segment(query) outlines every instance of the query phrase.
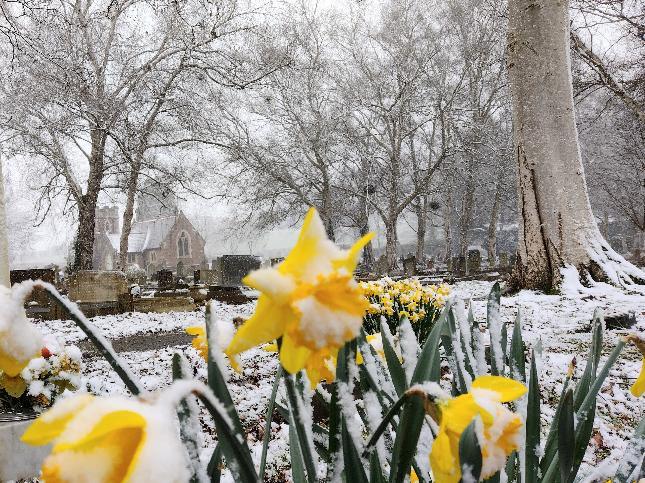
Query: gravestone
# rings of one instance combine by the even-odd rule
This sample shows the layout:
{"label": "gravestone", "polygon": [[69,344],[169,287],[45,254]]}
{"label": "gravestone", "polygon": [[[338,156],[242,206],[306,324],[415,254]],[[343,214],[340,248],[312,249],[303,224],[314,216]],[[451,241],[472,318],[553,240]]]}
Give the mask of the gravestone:
{"label": "gravestone", "polygon": [[503,269],[507,269],[509,266],[509,256],[507,252],[502,252],[499,254],[498,263],[499,267]]}
{"label": "gravestone", "polygon": [[406,258],[404,258],[403,263],[404,275],[407,277],[415,276],[416,274],[416,257],[414,256],[409,256]]}
{"label": "gravestone", "polygon": [[387,273],[388,269],[388,264],[387,259],[385,255],[381,255],[376,262],[375,267],[376,271],[378,275],[383,275]]}
{"label": "gravestone", "polygon": [[477,273],[481,271],[481,253],[478,249],[473,249],[468,251],[467,268],[469,273]]}
{"label": "gravestone", "polygon": [[452,272],[459,275],[462,275],[466,273],[466,257],[464,256],[457,256],[452,258]]}
{"label": "gravestone", "polygon": [[261,262],[260,258],[252,255],[224,255],[213,261],[212,268],[216,273],[215,278],[215,284],[222,286],[242,286],[242,280],[246,275],[252,271],[260,268]]}
{"label": "gravestone", "polygon": [[452,272],[453,265],[452,260],[451,258],[447,258],[446,261],[446,269],[448,272]]}
{"label": "gravestone", "polygon": [[214,284],[218,282],[218,272],[215,270],[211,270],[202,269],[194,271],[194,282],[209,285]]}
{"label": "gravestone", "polygon": [[161,289],[165,289],[173,287],[174,283],[173,275],[172,271],[163,269],[157,272],[157,277],[158,287]]}
{"label": "gravestone", "polygon": [[124,273],[117,271],[79,271],[72,274],[69,278],[68,284],[69,290],[69,299],[75,302],[88,303],[93,303],[118,302],[120,294],[128,294],[128,282]]}

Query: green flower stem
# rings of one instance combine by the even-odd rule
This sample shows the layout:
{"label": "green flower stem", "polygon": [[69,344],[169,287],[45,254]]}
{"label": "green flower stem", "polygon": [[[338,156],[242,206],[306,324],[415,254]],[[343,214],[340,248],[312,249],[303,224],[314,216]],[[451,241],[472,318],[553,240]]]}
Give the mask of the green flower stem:
{"label": "green flower stem", "polygon": [[264,477],[269,441],[270,439],[272,418],[275,406],[275,400],[276,398],[280,380],[283,373],[282,365],[279,365],[277,371],[274,383],[272,389],[272,391],[267,410],[265,420],[266,420],[260,464],[259,471],[259,479],[262,481]]}

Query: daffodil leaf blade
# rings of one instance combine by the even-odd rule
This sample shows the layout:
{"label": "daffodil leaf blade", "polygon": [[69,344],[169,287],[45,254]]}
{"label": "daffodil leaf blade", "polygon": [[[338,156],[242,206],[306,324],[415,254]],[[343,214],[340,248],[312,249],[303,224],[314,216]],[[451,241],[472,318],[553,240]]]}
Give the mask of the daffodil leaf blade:
{"label": "daffodil leaf blade", "polygon": [[641,420],[627,446],[624,454],[618,465],[614,480],[618,483],[628,483],[631,479],[636,468],[639,464],[640,457],[640,470],[635,476],[635,481],[645,476],[645,415]]}
{"label": "daffodil leaf blade", "polygon": [[289,412],[289,429],[288,433],[289,437],[289,443],[291,466],[291,470],[292,478],[294,483],[307,483],[307,479],[305,471],[305,467],[295,427],[295,423],[293,419],[293,414]]}
{"label": "daffodil leaf blade", "polygon": [[385,322],[381,322],[381,332],[382,336],[384,353],[390,377],[395,388],[397,396],[401,396],[407,388],[407,383],[404,369],[394,348],[394,344],[388,327]]}
{"label": "daffodil leaf blade", "polygon": [[519,309],[516,317],[511,338],[509,359],[510,373],[512,378],[522,382],[526,382],[526,371],[524,345],[521,328],[521,315]]}
{"label": "daffodil leaf blade", "polygon": [[474,419],[466,428],[461,435],[459,441],[459,456],[463,481],[479,481],[482,468],[482,451],[478,439],[476,431],[476,420]]}
{"label": "daffodil leaf blade", "polygon": [[383,475],[379,457],[377,451],[373,450],[370,454],[370,470],[369,483],[385,483],[386,481]]}
{"label": "daffodil leaf blade", "polygon": [[434,382],[438,382],[440,378],[441,365],[439,347],[441,340],[441,336],[445,325],[447,314],[450,308],[448,303],[437,320],[424,344],[422,349],[418,357],[417,365],[414,371],[411,382],[412,385],[429,381]]}
{"label": "daffodil leaf blade", "polygon": [[560,413],[557,421],[558,429],[558,447],[560,475],[561,483],[567,483],[569,479],[573,467],[575,439],[574,424],[573,395],[572,390],[568,390],[563,399]]}
{"label": "daffodil leaf blade", "polygon": [[357,449],[347,427],[347,424],[344,417],[341,415],[341,436],[343,452],[344,468],[346,481],[349,481],[359,483],[369,483],[364,468],[365,464],[360,457]]}
{"label": "daffodil leaf blade", "polygon": [[525,483],[537,483],[538,479],[539,469],[540,429],[540,398],[539,383],[536,366],[535,355],[533,352],[531,359],[530,368],[530,375],[527,399],[526,433],[525,446]]}
{"label": "daffodil leaf blade", "polygon": [[487,320],[490,337],[491,365],[491,374],[496,375],[503,375],[503,366],[500,368],[500,363],[503,359],[501,340],[500,310],[501,298],[501,290],[499,282],[495,282],[489,294],[487,301]]}

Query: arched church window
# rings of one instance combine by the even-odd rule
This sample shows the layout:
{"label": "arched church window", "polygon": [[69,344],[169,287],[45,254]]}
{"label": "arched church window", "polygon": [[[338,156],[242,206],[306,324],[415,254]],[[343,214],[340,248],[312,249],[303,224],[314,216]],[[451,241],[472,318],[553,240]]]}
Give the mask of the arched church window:
{"label": "arched church window", "polygon": [[186,232],[182,232],[179,237],[177,242],[178,250],[178,257],[186,257],[190,256],[190,252],[189,247],[190,243],[190,239]]}

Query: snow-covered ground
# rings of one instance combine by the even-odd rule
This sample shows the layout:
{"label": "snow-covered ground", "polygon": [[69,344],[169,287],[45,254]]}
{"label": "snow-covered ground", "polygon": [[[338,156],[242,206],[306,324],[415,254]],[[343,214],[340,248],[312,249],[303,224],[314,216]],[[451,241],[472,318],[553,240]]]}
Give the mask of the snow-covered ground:
{"label": "snow-covered ground", "polygon": [[[568,296],[548,295],[525,291],[510,297],[502,297],[502,321],[513,324],[517,311],[521,311],[524,337],[529,346],[536,347],[541,340],[542,355],[539,367],[543,404],[543,430],[547,429],[553,414],[553,405],[559,394],[569,362],[574,355],[577,360],[577,376],[581,374],[590,340],[589,325],[595,308],[600,306],[606,313],[631,311],[636,313],[637,325],[630,331],[645,332],[645,295],[628,295],[610,290],[592,297],[571,292]],[[629,392],[629,387],[637,377],[641,357],[631,345],[626,348],[612,371],[600,394],[594,429],[593,445],[588,450],[585,461],[589,465],[595,466],[608,456],[620,456],[633,429],[645,411],[645,398],[636,399]],[[244,371],[231,377],[230,387],[257,463],[260,456],[264,417],[277,365],[276,355],[260,349],[253,349],[242,355]],[[110,338],[175,331],[203,321],[203,312],[169,314],[129,314],[94,318],[93,322]],[[170,384],[171,358],[175,351],[182,351],[193,365],[196,377],[205,378],[206,365],[191,346],[179,346],[142,352],[126,352],[121,354],[148,389],[153,390]],[[285,481],[289,479],[287,426],[281,422],[274,422],[268,460],[268,475],[272,481]],[[86,361],[84,372],[89,389],[100,394],[124,393],[126,389],[104,360],[93,358]],[[452,289],[457,296],[472,300],[475,319],[485,321],[486,297],[493,283],[475,281],[459,283]],[[46,322],[46,329],[63,335],[66,342],[78,341],[84,337],[69,321]],[[241,306],[214,305],[216,318],[231,319],[236,316],[248,316],[254,308],[252,303]],[[206,462],[214,446],[213,427],[206,416],[202,424],[205,433],[202,456]],[[602,355],[607,355],[623,331],[606,331]]]}

